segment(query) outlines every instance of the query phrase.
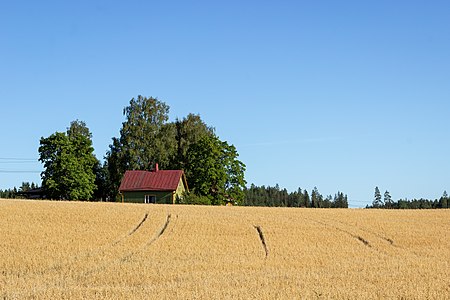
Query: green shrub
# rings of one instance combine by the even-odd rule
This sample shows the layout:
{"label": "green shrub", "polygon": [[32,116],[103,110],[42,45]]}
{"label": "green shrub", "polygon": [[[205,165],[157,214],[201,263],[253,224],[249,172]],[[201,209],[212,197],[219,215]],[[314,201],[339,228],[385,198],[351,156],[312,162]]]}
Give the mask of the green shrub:
{"label": "green shrub", "polygon": [[188,194],[185,194],[183,198],[177,198],[177,203],[183,204],[200,205],[211,205],[211,200],[209,197],[205,196],[199,196],[192,193]]}

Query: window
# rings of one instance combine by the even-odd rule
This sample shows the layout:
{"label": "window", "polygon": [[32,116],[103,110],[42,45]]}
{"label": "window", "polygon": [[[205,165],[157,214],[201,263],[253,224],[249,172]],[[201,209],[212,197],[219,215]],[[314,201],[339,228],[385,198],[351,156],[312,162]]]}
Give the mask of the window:
{"label": "window", "polygon": [[144,202],[147,203],[156,203],[156,196],[152,195],[145,195],[144,198]]}

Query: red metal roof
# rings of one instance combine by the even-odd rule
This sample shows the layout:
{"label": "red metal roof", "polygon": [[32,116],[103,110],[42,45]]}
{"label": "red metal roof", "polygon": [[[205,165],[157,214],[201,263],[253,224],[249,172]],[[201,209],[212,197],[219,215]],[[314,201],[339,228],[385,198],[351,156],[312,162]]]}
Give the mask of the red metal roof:
{"label": "red metal roof", "polygon": [[147,171],[138,171],[126,171],[121,182],[119,189],[119,191],[163,191],[174,191],[177,189],[180,179],[184,174],[182,170],[160,170],[151,172]]}

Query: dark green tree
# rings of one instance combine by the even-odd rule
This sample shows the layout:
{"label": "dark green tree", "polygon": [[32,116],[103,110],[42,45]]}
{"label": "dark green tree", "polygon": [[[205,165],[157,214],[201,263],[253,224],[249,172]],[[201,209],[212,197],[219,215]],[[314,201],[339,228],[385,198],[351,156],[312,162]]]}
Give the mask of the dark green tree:
{"label": "dark green tree", "polygon": [[347,195],[345,195],[341,192],[338,191],[337,195],[336,193],[333,202],[333,207],[338,208],[348,208],[348,202]]}
{"label": "dark green tree", "polygon": [[307,190],[305,188],[303,197],[304,203],[304,207],[311,207],[311,204],[310,197]]}
{"label": "dark green tree", "polygon": [[376,187],[375,190],[374,199],[372,205],[375,208],[381,208],[383,206],[382,197],[380,191],[378,187]]}
{"label": "dark green tree", "polygon": [[325,208],[329,208],[333,207],[333,197],[330,195],[328,195],[323,201],[323,205],[321,207]]}
{"label": "dark green tree", "polygon": [[108,177],[108,171],[106,163],[102,165],[98,160],[94,166],[95,181],[96,189],[94,192],[94,199],[96,200],[103,201],[107,201],[109,196]]}
{"label": "dark green tree", "polygon": [[442,196],[439,200],[439,205],[438,203],[439,208],[448,208],[450,205],[450,200],[446,191],[445,190]]}
{"label": "dark green tree", "polygon": [[77,120],[72,122],[66,133],[57,132],[46,138],[41,137],[39,151],[40,156],[39,160],[44,164],[44,170],[41,174],[42,180],[42,185],[46,190],[49,196],[54,199],[81,200],[87,200],[92,198],[95,188],[95,175],[93,170],[97,160],[93,154],[92,137],[85,123]]}
{"label": "dark green tree", "polygon": [[189,162],[186,173],[188,182],[192,192],[199,196],[209,196],[212,204],[223,204],[228,198],[240,204],[243,202],[245,183],[244,176],[245,166],[242,162],[238,160],[238,154],[235,147],[225,142],[220,141],[218,137],[206,135],[190,147],[187,153],[187,158]]}
{"label": "dark green tree", "polygon": [[106,183],[105,185],[107,190],[106,195],[111,201],[115,201],[117,196],[121,180],[123,175],[126,170],[126,162],[124,159],[124,157],[120,151],[120,142],[118,138],[112,137],[112,144],[109,145],[109,149],[106,154],[105,159],[105,167],[107,171],[106,178]]}
{"label": "dark green tree", "polygon": [[31,186],[29,182],[22,182],[22,184],[20,188],[19,187],[19,192],[26,192],[30,190],[31,188]]}
{"label": "dark green tree", "polygon": [[[151,168],[155,162],[158,162],[162,168],[166,168],[169,162],[170,156],[173,155],[174,147],[166,147],[165,143],[171,138],[166,135],[170,135],[174,133],[172,128],[165,128],[168,120],[169,106],[155,98],[148,98],[139,96],[130,100],[129,106],[125,107],[123,112],[127,120],[122,125],[120,132],[120,154],[125,160],[127,169],[132,170],[143,170]],[[174,140],[173,135],[172,136],[172,143]]]}
{"label": "dark green tree", "polygon": [[106,162],[108,186],[110,197],[114,199],[117,194],[121,179],[126,170],[149,170],[153,167],[155,163],[159,163],[161,168],[168,168],[176,154],[176,126],[172,123],[168,123],[169,106],[155,98],[147,98],[139,95],[136,99],[132,98],[128,106],[124,108],[123,113],[126,119],[122,124],[119,138],[114,138],[105,157]]}
{"label": "dark green tree", "polygon": [[244,178],[245,164],[238,160],[239,155],[234,145],[229,145],[226,141],[221,142],[222,146],[222,154],[221,161],[222,165],[225,169],[226,175],[225,185],[223,187],[225,197],[238,203],[238,204],[242,203],[244,196],[243,190],[245,186],[246,182]]}
{"label": "dark green tree", "polygon": [[66,133],[68,137],[74,138],[79,137],[83,137],[90,140],[92,139],[92,135],[89,130],[84,121],[75,120],[70,123],[70,127],[68,128]]}
{"label": "dark green tree", "polygon": [[[343,199],[342,206],[340,207],[344,208],[348,208],[348,198],[347,194],[345,194]],[[342,192],[341,194],[343,194]]]}
{"label": "dark green tree", "polygon": [[393,203],[392,198],[389,192],[386,190],[384,194],[384,203],[385,207],[389,209],[393,207]]}
{"label": "dark green tree", "polygon": [[195,144],[202,138],[206,136],[214,136],[214,128],[207,126],[207,124],[201,120],[200,115],[190,114],[188,116],[182,119],[178,119],[175,121],[176,135],[175,133],[176,145],[176,154],[173,158],[171,164],[171,169],[179,169],[187,171],[189,163],[187,153],[191,145]]}
{"label": "dark green tree", "polygon": [[321,196],[317,188],[318,187],[314,187],[311,194],[311,207],[315,208],[319,208],[321,204],[320,202],[321,200]]}

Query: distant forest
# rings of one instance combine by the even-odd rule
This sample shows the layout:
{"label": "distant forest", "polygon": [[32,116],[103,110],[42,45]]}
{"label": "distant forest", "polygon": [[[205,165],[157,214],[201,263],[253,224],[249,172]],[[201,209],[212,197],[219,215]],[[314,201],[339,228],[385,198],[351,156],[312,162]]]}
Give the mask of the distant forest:
{"label": "distant forest", "polygon": [[16,187],[4,190],[0,189],[0,198],[12,199],[21,198],[25,198],[25,196],[21,194],[24,192],[30,191],[28,190],[39,188],[39,185],[35,183],[23,182],[22,183],[21,187],[18,188]]}
{"label": "distant forest", "polygon": [[389,191],[385,191],[383,198],[379,189],[380,188],[375,187],[374,199],[371,206],[367,205],[366,208],[387,209],[433,209],[450,208],[450,199],[446,191],[444,191],[442,197],[439,199],[431,200],[422,198],[409,200],[407,199],[401,199],[397,201],[393,201],[390,195]]}
{"label": "distant forest", "polygon": [[[333,196],[329,195],[325,197],[321,195],[316,187],[309,194],[307,190],[299,189],[294,192],[289,192],[284,188],[280,188],[278,184],[273,187],[269,186],[257,186],[253,184],[248,188],[244,188],[244,199],[241,205],[246,206],[288,207],[329,208],[348,208],[348,196],[339,191]],[[397,201],[392,201],[389,192],[385,191],[383,199],[376,187],[374,200],[371,206],[367,205],[366,208],[387,209],[435,209],[450,208],[450,198],[445,190],[443,194],[439,199],[430,200],[422,198],[418,199],[400,199]],[[22,193],[32,189],[40,188],[36,183],[23,182],[19,188],[0,190],[0,198],[21,199],[27,198]],[[205,203],[196,203],[200,205]]]}
{"label": "distant forest", "polygon": [[329,195],[325,197],[321,195],[316,186],[309,195],[308,190],[302,190],[300,187],[297,191],[289,193],[286,189],[281,189],[278,184],[274,187],[267,187],[263,186],[259,187],[252,184],[250,187],[244,190],[245,195],[243,205],[248,206],[258,206],[281,207],[301,207],[324,208],[348,208],[348,197],[341,192],[337,192],[334,196]]}
{"label": "distant forest", "polygon": [[[278,184],[273,187],[267,186],[258,187],[253,184],[248,188],[244,188],[244,199],[241,205],[248,206],[288,207],[302,207],[325,208],[348,208],[348,197],[341,192],[339,192],[333,197],[330,195],[325,197],[320,194],[317,188],[314,188],[309,195],[308,190],[302,190],[300,187],[297,191],[289,193],[285,188],[281,189]],[[33,189],[39,188],[38,184],[26,182],[23,182],[21,187],[4,190],[0,190],[0,198],[6,198],[23,199],[27,197],[23,193]],[[206,204],[204,203],[194,203],[187,203],[190,204]]]}

